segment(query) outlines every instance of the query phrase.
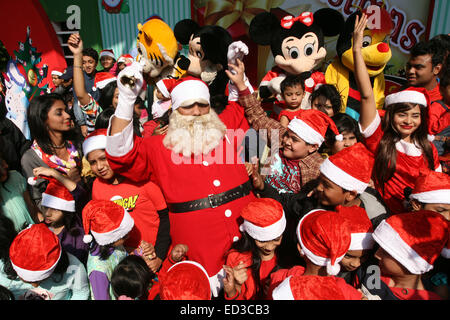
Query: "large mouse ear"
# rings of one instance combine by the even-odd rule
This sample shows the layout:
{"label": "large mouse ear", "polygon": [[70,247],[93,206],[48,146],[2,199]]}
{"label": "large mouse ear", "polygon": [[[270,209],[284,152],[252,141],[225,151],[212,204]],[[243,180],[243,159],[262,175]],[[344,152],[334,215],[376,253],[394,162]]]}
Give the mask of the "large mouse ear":
{"label": "large mouse ear", "polygon": [[324,36],[328,37],[335,36],[339,34],[343,28],[345,23],[345,20],[342,14],[338,11],[333,9],[328,8],[324,8],[319,10],[314,13],[314,22],[318,24],[321,28]]}
{"label": "large mouse ear", "polygon": [[227,59],[228,46],[232,43],[232,38],[228,31],[223,28],[219,26],[205,26],[200,33],[200,39],[202,48],[205,54],[205,58],[209,60],[214,63],[219,63],[226,69],[228,64]]}
{"label": "large mouse ear", "polygon": [[254,17],[251,22],[249,28],[249,35],[252,40],[258,44],[263,45],[269,45],[271,42],[272,35],[276,33],[281,29],[280,20],[273,14],[269,12],[262,12]]}
{"label": "large mouse ear", "polygon": [[184,45],[188,44],[190,39],[191,35],[197,32],[200,28],[200,27],[194,20],[190,19],[185,19],[180,21],[175,25],[174,30],[174,35],[178,42]]}

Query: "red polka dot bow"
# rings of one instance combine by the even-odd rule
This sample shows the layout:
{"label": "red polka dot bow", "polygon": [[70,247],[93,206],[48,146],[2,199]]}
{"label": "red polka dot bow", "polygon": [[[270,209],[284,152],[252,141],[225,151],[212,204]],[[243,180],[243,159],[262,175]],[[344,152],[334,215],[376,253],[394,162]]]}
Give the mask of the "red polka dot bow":
{"label": "red polka dot bow", "polygon": [[302,14],[297,17],[290,16],[286,16],[282,19],[281,24],[282,27],[286,29],[290,29],[295,22],[298,21],[302,22],[304,24],[309,27],[313,22],[313,13],[309,12],[303,12]]}

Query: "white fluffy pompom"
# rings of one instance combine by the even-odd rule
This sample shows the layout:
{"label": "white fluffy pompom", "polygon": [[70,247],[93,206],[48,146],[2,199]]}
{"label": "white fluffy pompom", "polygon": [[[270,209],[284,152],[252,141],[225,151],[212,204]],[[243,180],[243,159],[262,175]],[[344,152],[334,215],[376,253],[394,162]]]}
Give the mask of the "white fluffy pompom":
{"label": "white fluffy pompom", "polygon": [[338,274],[340,270],[340,266],[339,263],[336,263],[333,265],[332,266],[330,261],[328,261],[327,264],[326,268],[327,270],[327,274],[332,275],[334,276]]}
{"label": "white fluffy pompom", "polygon": [[341,134],[339,134],[335,136],[336,141],[343,141],[343,135]]}
{"label": "white fluffy pompom", "polygon": [[83,242],[86,243],[90,243],[93,239],[92,235],[88,234],[86,235],[84,235],[83,238]]}
{"label": "white fluffy pompom", "polygon": [[27,180],[28,184],[32,186],[36,185],[36,181],[37,182],[35,177],[29,177]]}

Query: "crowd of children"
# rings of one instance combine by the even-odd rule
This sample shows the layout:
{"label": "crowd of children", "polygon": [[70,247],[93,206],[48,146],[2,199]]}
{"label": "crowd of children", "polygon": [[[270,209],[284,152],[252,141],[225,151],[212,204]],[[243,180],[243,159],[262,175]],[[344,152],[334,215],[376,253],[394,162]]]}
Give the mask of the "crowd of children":
{"label": "crowd of children", "polygon": [[[397,92],[387,95],[383,109],[377,109],[371,82],[361,51],[368,16],[356,17],[352,39],[356,81],[361,98],[360,115],[358,121],[342,112],[341,97],[335,85],[319,84],[309,97],[309,108],[304,108],[305,85],[303,76],[288,75],[280,84],[283,110],[275,117],[268,116],[256,91],[249,90],[243,62],[238,59],[228,66],[229,91],[238,94],[217,114],[209,104],[207,85],[193,77],[179,82],[178,89],[168,88],[172,98],[155,104],[133,89],[121,84],[120,75],[136,67],[133,57],[125,53],[117,58],[111,48],[99,52],[85,47],[78,33],[71,35],[67,44],[74,57],[73,66],[52,72],[54,92],[32,98],[27,115],[32,140],[27,140],[16,130],[12,130],[0,111],[0,300],[403,300],[448,300],[450,268],[450,178],[448,168],[450,81],[449,34],[418,43],[412,50],[406,66],[407,85]],[[208,154],[223,146],[216,141],[229,141],[225,130],[238,128],[267,132],[265,159],[243,156],[244,162],[216,163],[204,156],[200,162],[177,164],[170,151],[188,157]],[[184,138],[199,126],[208,132],[199,139],[200,149]],[[237,148],[250,148],[239,135]],[[6,107],[2,96],[1,109]]]}

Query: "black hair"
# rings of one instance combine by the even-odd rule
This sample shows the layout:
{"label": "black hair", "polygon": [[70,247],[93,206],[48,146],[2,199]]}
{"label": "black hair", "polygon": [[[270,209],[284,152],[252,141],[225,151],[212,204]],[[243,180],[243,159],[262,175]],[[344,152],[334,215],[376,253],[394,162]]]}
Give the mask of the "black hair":
{"label": "black hair", "polygon": [[[31,137],[37,141],[37,143],[46,154],[54,154],[54,149],[45,123],[48,118],[48,112],[56,101],[62,101],[66,107],[67,112],[67,105],[66,105],[62,96],[55,93],[51,93],[35,97],[31,101],[27,111],[27,115]],[[76,145],[78,150],[80,150],[80,133],[74,127],[63,133],[64,142],[71,141]]]}
{"label": "black hair", "polygon": [[446,34],[439,34],[435,36],[429,41],[435,41],[442,47],[444,51],[444,55],[450,51],[450,35]]}
{"label": "black hair", "polygon": [[14,294],[7,288],[1,285],[0,286],[0,300],[4,301],[5,300],[15,300]]}
{"label": "black hair", "polygon": [[9,256],[9,250],[12,243],[15,238],[18,234],[12,221],[12,220],[5,216],[0,208],[0,259],[3,263],[3,272],[6,274],[7,278],[12,280],[17,278],[17,273],[13,268]]}
{"label": "black hair", "polygon": [[301,75],[288,75],[280,84],[280,89],[282,94],[284,94],[286,88],[293,87],[299,85],[301,86],[303,91],[305,90],[304,77]]}
{"label": "black hair", "polygon": [[334,114],[335,115],[339,113],[341,108],[342,103],[342,99],[340,94],[335,85],[329,84],[322,84],[311,94],[310,99],[311,104],[315,99],[319,98],[319,105],[320,103],[319,111],[325,112],[321,109],[325,107],[326,100],[330,100]]}
{"label": "black hair", "polygon": [[410,56],[414,58],[414,57],[421,56],[429,54],[432,58],[432,66],[433,68],[440,64],[444,61],[445,50],[440,42],[436,40],[432,41],[421,41],[416,44],[410,51]]}
{"label": "black hair", "polygon": [[442,90],[446,88],[446,87],[450,85],[450,64],[448,60],[443,67],[441,79],[440,77],[440,89]]}
{"label": "black hair", "polygon": [[114,115],[115,111],[115,109],[111,107],[103,110],[98,116],[95,123],[95,129],[107,129],[109,124],[109,121],[112,115]]}
{"label": "black hair", "polygon": [[[360,142],[364,139],[359,128],[358,122],[350,116],[344,113],[336,113],[332,118],[338,130],[341,134],[345,132],[352,133],[356,136],[357,142]],[[336,140],[335,137],[336,137],[335,133],[331,130],[327,130],[325,137],[326,144],[329,146],[332,146]]]}
{"label": "black hair", "polygon": [[[264,288],[260,284],[260,269],[262,261],[260,254],[259,248],[256,246],[255,239],[250,236],[247,232],[243,231],[242,230],[241,235],[242,235],[240,239],[232,244],[231,249],[236,251],[240,253],[250,252],[252,257],[252,264],[248,267],[251,269],[252,275],[255,280],[256,288],[256,297],[262,297]],[[279,250],[280,246],[275,249],[275,254],[278,255]]]}
{"label": "black hair", "polygon": [[122,295],[135,299],[146,299],[148,294],[148,289],[152,281],[155,277],[155,275],[150,269],[142,257],[135,255],[129,255],[122,260],[114,269],[111,276],[111,287],[116,298]]}
{"label": "black hair", "polygon": [[117,87],[117,82],[115,81],[111,81],[113,82],[108,83],[104,88],[100,90],[100,96],[98,100],[98,103],[103,110],[112,107],[113,100],[115,91]]}
{"label": "black hair", "polygon": [[84,48],[82,52],[83,57],[84,56],[88,56],[91,57],[98,63],[99,58],[99,54],[98,53],[95,49],[91,48]]}

